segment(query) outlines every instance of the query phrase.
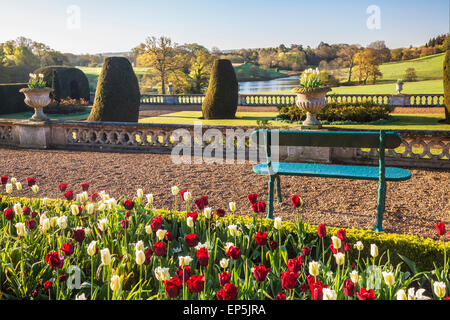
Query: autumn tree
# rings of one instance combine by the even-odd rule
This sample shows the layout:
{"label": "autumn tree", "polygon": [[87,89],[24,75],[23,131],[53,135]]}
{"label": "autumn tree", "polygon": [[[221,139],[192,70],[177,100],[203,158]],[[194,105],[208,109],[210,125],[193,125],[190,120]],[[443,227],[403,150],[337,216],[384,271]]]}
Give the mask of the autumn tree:
{"label": "autumn tree", "polygon": [[350,45],[342,48],[337,52],[338,60],[343,67],[348,67],[349,69],[348,78],[347,82],[350,83],[352,76],[353,66],[354,68],[355,62],[355,57],[356,55],[361,49],[359,45]]}
{"label": "autumn tree", "polygon": [[151,67],[159,77],[161,84],[161,93],[166,94],[166,85],[169,75],[173,74],[182,69],[185,62],[184,59],[180,59],[177,48],[177,45],[168,37],[162,36],[158,38],[154,37],[148,37],[145,42],[138,48],[141,54],[138,59],[140,65]]}
{"label": "autumn tree", "polygon": [[379,69],[379,60],[377,57],[376,51],[373,49],[367,48],[358,52],[355,56],[355,76],[358,80],[358,83],[361,84],[361,83],[366,84],[368,79],[371,78],[375,84],[377,78],[381,77],[382,75]]}

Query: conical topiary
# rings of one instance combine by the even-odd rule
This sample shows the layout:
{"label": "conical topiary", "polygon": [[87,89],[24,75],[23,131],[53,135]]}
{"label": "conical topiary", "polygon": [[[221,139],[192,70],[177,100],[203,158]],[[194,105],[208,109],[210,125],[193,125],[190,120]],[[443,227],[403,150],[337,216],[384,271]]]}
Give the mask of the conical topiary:
{"label": "conical topiary", "polygon": [[238,102],[238,84],[234,68],[229,60],[219,59],[214,61],[211,73],[208,89],[202,106],[203,119],[228,119],[235,118]]}
{"label": "conical topiary", "polygon": [[98,81],[95,96],[93,107],[87,121],[101,121],[124,122],[137,122],[139,117],[140,95],[138,80],[128,59],[121,57],[110,57],[105,59]]}
{"label": "conical topiary", "polygon": [[446,123],[450,123],[450,48],[447,48],[445,57],[444,61],[443,74],[444,98],[445,110],[445,121]]}

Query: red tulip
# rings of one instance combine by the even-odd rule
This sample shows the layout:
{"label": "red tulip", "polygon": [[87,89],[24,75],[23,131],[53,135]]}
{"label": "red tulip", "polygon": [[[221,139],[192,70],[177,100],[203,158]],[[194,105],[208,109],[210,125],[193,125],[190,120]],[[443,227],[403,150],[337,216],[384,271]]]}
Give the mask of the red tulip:
{"label": "red tulip", "polygon": [[346,234],[346,230],[344,229],[339,229],[337,232],[337,236],[342,242],[346,242],[347,240]]}
{"label": "red tulip", "polygon": [[165,243],[163,242],[155,242],[153,246],[153,250],[155,255],[158,256],[164,256],[166,253],[166,247],[167,247]]}
{"label": "red tulip", "polygon": [[196,255],[199,261],[200,266],[206,267],[208,265],[209,261],[209,254],[207,249],[205,248],[199,248],[201,249],[197,250]]}
{"label": "red tulip", "polygon": [[318,282],[314,282],[310,284],[310,288],[312,297],[314,300],[322,300],[323,298],[323,288],[328,288],[328,285],[323,285],[323,283],[319,281]]}
{"label": "red tulip", "polygon": [[186,284],[188,287],[189,292],[194,293],[199,293],[203,291],[204,289],[204,287],[205,277],[203,276],[192,275],[186,282]]}
{"label": "red tulip", "polygon": [[184,274],[184,280],[185,282],[190,278],[191,274],[191,270],[190,266],[185,265],[183,266],[178,266],[178,268],[176,272],[178,278],[183,279],[183,272]]}
{"label": "red tulip", "polygon": [[267,242],[267,232],[258,231],[257,234],[255,234],[254,238],[256,243],[260,246],[264,246]]}
{"label": "red tulip", "polygon": [[226,284],[225,284],[224,288],[219,290],[216,295],[216,296],[218,299],[219,300],[233,300],[237,299],[237,296],[238,292],[237,288],[234,284],[228,283]]}
{"label": "red tulip", "polygon": [[75,241],[80,243],[83,242],[83,241],[85,237],[85,230],[82,228],[78,228],[73,231],[73,237]]}
{"label": "red tulip", "polygon": [[182,201],[186,201],[184,199],[184,193],[188,191],[186,189],[179,192],[179,193]]}
{"label": "red tulip", "polygon": [[258,265],[260,266],[255,266],[253,269],[253,273],[256,281],[261,282],[265,281],[266,277],[270,270],[270,268],[267,268],[263,265]]}
{"label": "red tulip", "polygon": [[278,292],[277,296],[276,297],[277,300],[286,300],[286,295],[284,293]]}
{"label": "red tulip", "polygon": [[47,291],[48,290],[52,289],[52,281],[50,280],[49,280],[44,283],[44,287]]}
{"label": "red tulip", "polygon": [[154,232],[158,231],[162,227],[163,219],[161,216],[158,216],[152,219],[151,228]]}
{"label": "red tulip", "polygon": [[131,210],[133,209],[135,204],[134,201],[130,200],[126,200],[122,202],[123,205],[126,210]]}
{"label": "red tulip", "polygon": [[1,176],[0,179],[2,185],[5,185],[6,184],[8,180],[8,176]]}
{"label": "red tulip", "polygon": [[92,202],[96,202],[97,199],[101,197],[100,196],[98,193],[95,192],[89,195],[89,196]]}
{"label": "red tulip", "polygon": [[311,248],[307,247],[303,247],[302,250],[302,254],[305,256],[309,256],[311,252]]}
{"label": "red tulip", "polygon": [[74,247],[72,243],[65,243],[61,246],[63,247],[59,250],[63,251],[66,256],[71,256],[74,252]]}
{"label": "red tulip", "polygon": [[36,184],[36,178],[32,177],[29,177],[25,180],[27,180],[27,183],[29,187],[30,187]]}
{"label": "red tulip", "polygon": [[129,221],[127,219],[123,219],[122,221],[121,219],[121,226],[123,229],[127,229],[129,226]]}
{"label": "red tulip", "polygon": [[266,203],[261,201],[252,204],[252,210],[256,213],[264,213],[266,209]]}
{"label": "red tulip", "polygon": [[174,235],[170,232],[168,232],[170,231],[166,232],[165,237],[164,237],[166,241],[170,242],[171,241],[174,239]]}
{"label": "red tulip", "polygon": [[222,271],[219,275],[219,282],[221,286],[223,286],[228,283],[230,283],[230,282],[232,275],[233,274],[229,273]]}
{"label": "red tulip", "polygon": [[230,246],[228,250],[227,254],[231,259],[235,260],[239,259],[240,255],[240,251],[241,251],[239,247]]}
{"label": "red tulip", "polygon": [[187,235],[186,234],[185,239],[186,243],[188,247],[194,247],[196,246],[198,242],[198,238],[196,234],[191,233]]}
{"label": "red tulip", "polygon": [[279,245],[278,242],[272,240],[271,242],[270,240],[270,245],[269,245],[271,250],[275,250],[277,249]]}
{"label": "red tulip", "polygon": [[61,192],[65,192],[66,188],[67,188],[67,184],[63,183],[60,183],[58,187]]}
{"label": "red tulip", "polygon": [[12,221],[14,218],[14,214],[15,216],[14,210],[12,208],[8,208],[4,210],[4,216],[7,221]]}
{"label": "red tulip", "polygon": [[88,191],[89,187],[89,183],[82,183],[81,185],[82,191]]}
{"label": "red tulip", "polygon": [[294,289],[296,286],[298,277],[299,275],[297,274],[299,273],[287,271],[289,272],[283,272],[281,275],[282,288],[285,290],[287,290]]}
{"label": "red tulip", "polygon": [[258,194],[256,193],[252,193],[254,194],[249,194],[248,197],[248,199],[251,205],[255,204],[256,202],[257,204],[257,200]]}
{"label": "red tulip", "polygon": [[302,267],[303,261],[304,260],[302,255],[301,255],[296,258],[290,259],[288,259],[287,263],[288,269],[290,272],[294,272],[295,273],[299,272]]}
{"label": "red tulip", "polygon": [[27,206],[26,205],[23,209],[23,215],[25,216],[29,216],[31,213],[31,208]]}
{"label": "red tulip", "polygon": [[33,220],[27,220],[26,224],[28,229],[30,230],[34,230],[35,229],[37,224],[36,220],[32,219]]}
{"label": "red tulip", "polygon": [[64,193],[64,198],[65,196],[66,200],[71,201],[73,200],[74,196],[73,192],[74,191],[70,190]]}
{"label": "red tulip", "polygon": [[217,209],[216,211],[216,215],[219,217],[224,217],[225,215],[225,210],[221,209]]}
{"label": "red tulip", "polygon": [[196,222],[198,217],[198,213],[195,211],[193,212],[189,212],[186,214],[186,218],[190,217],[193,219],[194,225],[195,223]]}
{"label": "red tulip", "polygon": [[346,279],[344,282],[343,289],[344,289],[344,293],[346,296],[353,297],[356,291],[356,287],[354,283],[350,279]]}
{"label": "red tulip", "polygon": [[322,238],[326,236],[326,228],[325,224],[319,224],[318,227],[318,236]]}
{"label": "red tulip", "polygon": [[150,263],[150,260],[153,254],[153,252],[151,248],[147,248],[145,252],[145,259],[144,264],[147,265]]}
{"label": "red tulip", "polygon": [[301,197],[300,199],[299,195],[292,195],[290,199],[293,206],[293,207],[297,208],[301,206],[302,204]]}
{"label": "red tulip", "polygon": [[438,235],[441,236],[445,235],[446,231],[445,223],[443,222],[438,222],[440,223],[436,223],[435,225]]}
{"label": "red tulip", "polygon": [[54,251],[50,251],[46,256],[45,259],[48,263],[51,268],[62,268],[64,264],[64,257],[60,256],[59,256],[58,252]]}
{"label": "red tulip", "polygon": [[180,279],[176,277],[172,277],[170,280],[166,280],[164,281],[165,291],[168,297],[171,298],[177,298],[180,293],[181,289],[183,285],[181,280]]}
{"label": "red tulip", "polygon": [[195,203],[198,210],[202,211],[208,204],[208,196],[203,196],[199,199],[195,200]]}
{"label": "red tulip", "polygon": [[361,291],[356,293],[359,300],[374,300],[376,299],[375,292],[371,289],[367,290],[363,288],[362,288],[359,290]]}

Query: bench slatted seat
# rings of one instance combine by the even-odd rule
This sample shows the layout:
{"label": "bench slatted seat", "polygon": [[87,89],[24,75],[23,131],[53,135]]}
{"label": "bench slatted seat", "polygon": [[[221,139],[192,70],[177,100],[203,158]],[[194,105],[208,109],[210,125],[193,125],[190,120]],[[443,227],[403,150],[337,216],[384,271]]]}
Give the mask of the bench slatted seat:
{"label": "bench slatted seat", "polygon": [[[375,180],[379,181],[376,225],[372,230],[383,231],[382,224],[385,207],[386,181],[403,181],[411,178],[411,173],[406,169],[390,167],[385,167],[385,148],[397,148],[401,143],[401,138],[397,133],[381,131],[375,132],[317,131],[271,130],[264,129],[254,131],[251,136],[251,142],[265,147],[267,162],[255,165],[252,170],[258,174],[269,175],[269,201],[267,218],[273,219],[274,186],[276,190],[277,201],[281,203],[281,194],[280,175],[287,175],[332,178]],[[302,146],[325,147],[366,148],[379,148],[379,166],[366,166],[300,163],[272,162],[272,150],[273,146]]]}

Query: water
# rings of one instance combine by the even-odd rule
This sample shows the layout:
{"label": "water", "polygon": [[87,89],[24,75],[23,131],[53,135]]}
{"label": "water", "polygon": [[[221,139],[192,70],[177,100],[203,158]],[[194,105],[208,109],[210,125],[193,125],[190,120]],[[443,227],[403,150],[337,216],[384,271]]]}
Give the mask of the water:
{"label": "water", "polygon": [[263,92],[286,91],[291,91],[295,87],[299,87],[299,75],[291,76],[284,78],[280,78],[271,80],[257,81],[239,82],[239,93],[254,93]]}

